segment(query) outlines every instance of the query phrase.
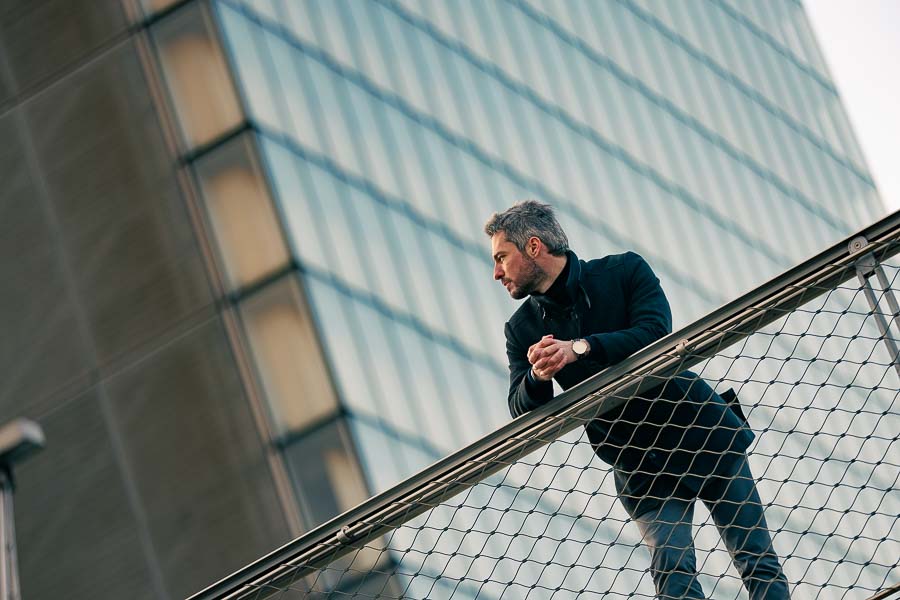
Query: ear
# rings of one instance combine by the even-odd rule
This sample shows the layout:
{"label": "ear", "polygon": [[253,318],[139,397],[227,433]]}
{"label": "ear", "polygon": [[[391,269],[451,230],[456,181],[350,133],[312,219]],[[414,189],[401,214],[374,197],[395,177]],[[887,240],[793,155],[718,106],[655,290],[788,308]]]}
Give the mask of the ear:
{"label": "ear", "polygon": [[536,258],[540,250],[542,243],[538,237],[534,236],[528,240],[528,245],[527,247],[530,258]]}

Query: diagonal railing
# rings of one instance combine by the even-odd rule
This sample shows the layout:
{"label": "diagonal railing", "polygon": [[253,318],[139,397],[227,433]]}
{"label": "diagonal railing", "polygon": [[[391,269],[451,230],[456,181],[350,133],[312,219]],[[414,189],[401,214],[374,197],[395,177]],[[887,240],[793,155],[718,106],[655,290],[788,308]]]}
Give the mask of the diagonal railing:
{"label": "diagonal railing", "polygon": [[[315,597],[404,598],[479,598],[654,597],[648,557],[638,531],[616,499],[609,468],[595,456],[582,427],[691,367],[720,392],[734,387],[756,439],[749,456],[776,550],[795,598],[887,598],[900,579],[900,464],[897,343],[900,312],[892,291],[900,265],[891,261],[900,250],[900,213],[895,213],[677,332],[666,337],[487,436],[193,596],[190,600]],[[702,507],[695,518],[698,578],[707,594],[717,598],[741,598],[741,581]]]}

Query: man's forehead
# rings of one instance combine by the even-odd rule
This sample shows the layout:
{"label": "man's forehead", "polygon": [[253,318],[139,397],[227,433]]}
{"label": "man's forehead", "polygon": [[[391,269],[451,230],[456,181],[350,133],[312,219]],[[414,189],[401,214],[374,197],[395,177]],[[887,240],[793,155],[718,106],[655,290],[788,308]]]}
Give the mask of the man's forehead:
{"label": "man's forehead", "polygon": [[508,241],[504,232],[500,231],[492,236],[491,241],[492,254],[496,254],[499,250],[506,249],[505,246],[511,245],[511,242]]}

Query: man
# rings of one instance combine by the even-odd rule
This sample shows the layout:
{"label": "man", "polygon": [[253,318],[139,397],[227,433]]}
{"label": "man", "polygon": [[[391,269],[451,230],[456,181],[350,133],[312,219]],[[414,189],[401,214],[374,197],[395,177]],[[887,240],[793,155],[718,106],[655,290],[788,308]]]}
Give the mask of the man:
{"label": "man", "polygon": [[[651,572],[659,598],[705,598],[697,576],[692,530],[694,502],[699,498],[706,504],[752,600],[789,599],[787,582],[774,549],[745,452],[754,436],[744,421],[696,374],[687,371],[585,425],[596,455],[613,466],[618,497],[638,527],[651,553]],[[500,281],[514,299],[526,299],[505,325],[510,373],[509,408],[514,418],[553,399],[552,379],[567,389],[671,332],[671,310],[658,279],[643,258],[632,252],[584,262],[568,249],[568,241],[550,206],[527,200],[491,216],[484,228],[491,240],[495,280]]]}

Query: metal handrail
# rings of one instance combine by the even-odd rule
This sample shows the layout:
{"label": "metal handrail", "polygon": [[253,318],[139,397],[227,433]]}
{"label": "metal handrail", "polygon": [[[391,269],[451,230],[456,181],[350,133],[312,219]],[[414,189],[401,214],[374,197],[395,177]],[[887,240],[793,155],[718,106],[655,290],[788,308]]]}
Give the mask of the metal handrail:
{"label": "metal handrail", "polygon": [[276,589],[313,571],[376,538],[505,467],[510,462],[624,403],[628,397],[659,384],[661,380],[697,364],[813,299],[856,277],[855,263],[864,255],[873,254],[879,261],[900,252],[900,210],[884,218],[702,318],[652,344],[622,362],[603,371],[563,393],[550,402],[514,420],[468,446],[440,460],[406,480],[294,540],[189,598],[189,600],[233,600],[259,594],[264,587]]}
{"label": "metal handrail", "polygon": [[900,593],[900,584],[898,584],[880,591],[876,594],[868,598],[867,600],[885,600],[895,594]]}

